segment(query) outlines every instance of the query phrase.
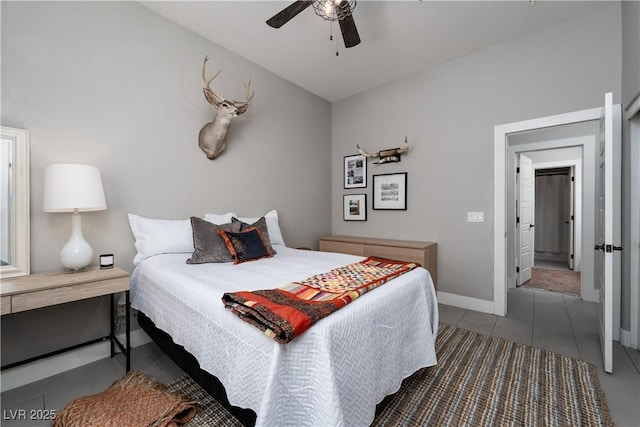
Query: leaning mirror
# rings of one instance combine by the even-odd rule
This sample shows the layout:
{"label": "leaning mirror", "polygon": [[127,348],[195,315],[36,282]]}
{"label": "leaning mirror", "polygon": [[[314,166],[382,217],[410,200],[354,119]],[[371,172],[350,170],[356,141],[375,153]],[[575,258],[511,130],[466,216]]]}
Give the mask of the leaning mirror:
{"label": "leaning mirror", "polygon": [[1,143],[0,156],[0,192],[1,196],[0,205],[1,213],[0,218],[0,277],[5,278],[26,275],[30,274],[30,234],[29,230],[30,220],[29,202],[30,198],[29,188],[29,134],[27,130],[18,129],[0,126],[0,139]]}

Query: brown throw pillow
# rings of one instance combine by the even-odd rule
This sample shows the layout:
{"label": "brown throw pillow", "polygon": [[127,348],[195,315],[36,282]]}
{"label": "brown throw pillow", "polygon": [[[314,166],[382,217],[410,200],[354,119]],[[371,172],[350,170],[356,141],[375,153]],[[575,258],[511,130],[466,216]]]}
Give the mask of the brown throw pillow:
{"label": "brown throw pillow", "polygon": [[191,221],[193,233],[193,243],[195,249],[191,257],[187,260],[187,264],[218,263],[233,262],[234,259],[227,248],[224,240],[218,233],[219,229],[230,232],[239,232],[241,227],[241,223],[231,223],[220,225],[213,224],[201,218],[195,217],[191,217]]}

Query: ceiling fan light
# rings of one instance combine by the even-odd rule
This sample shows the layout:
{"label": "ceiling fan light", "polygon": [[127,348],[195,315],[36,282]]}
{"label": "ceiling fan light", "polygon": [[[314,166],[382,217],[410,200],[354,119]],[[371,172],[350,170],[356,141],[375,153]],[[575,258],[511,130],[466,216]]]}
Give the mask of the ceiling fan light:
{"label": "ceiling fan light", "polygon": [[339,21],[351,15],[356,5],[356,0],[344,0],[347,5],[341,5],[343,0],[314,0],[313,3],[314,12],[325,20],[334,21]]}

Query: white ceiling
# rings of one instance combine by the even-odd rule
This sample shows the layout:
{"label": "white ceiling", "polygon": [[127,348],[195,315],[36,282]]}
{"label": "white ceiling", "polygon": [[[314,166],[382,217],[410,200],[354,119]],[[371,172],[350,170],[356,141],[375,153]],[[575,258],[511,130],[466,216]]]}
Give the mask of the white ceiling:
{"label": "white ceiling", "polygon": [[[274,29],[266,25],[265,21],[294,1],[143,1],[143,5],[241,56],[329,101],[335,101],[448,61],[592,11],[607,5],[608,1],[536,1],[532,4],[527,0],[497,1],[358,1],[353,16],[363,43],[345,50],[338,25],[334,24],[334,42],[329,41],[331,24],[315,15],[311,6],[279,29]],[[340,56],[335,55],[337,46]]]}

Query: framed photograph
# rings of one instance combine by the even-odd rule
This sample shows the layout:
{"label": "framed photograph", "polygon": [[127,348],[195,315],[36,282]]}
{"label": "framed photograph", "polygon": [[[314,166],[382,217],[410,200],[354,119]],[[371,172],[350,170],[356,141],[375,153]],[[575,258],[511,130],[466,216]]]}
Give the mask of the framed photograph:
{"label": "framed photograph", "polygon": [[373,175],[373,209],[380,210],[407,210],[407,173],[397,173],[393,174]]}
{"label": "framed photograph", "polygon": [[353,188],[365,188],[367,185],[367,167],[366,158],[361,155],[344,156],[344,189]]}
{"label": "framed photograph", "polygon": [[366,204],[366,194],[351,194],[349,195],[344,195],[343,204],[344,215],[343,217],[345,221],[366,221],[366,213],[367,209]]}

